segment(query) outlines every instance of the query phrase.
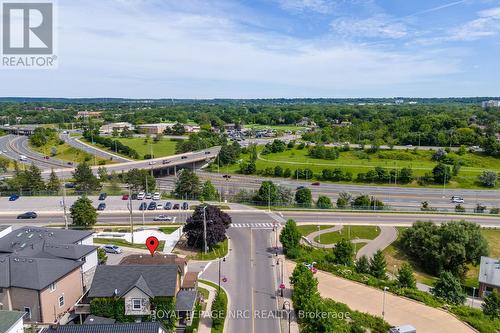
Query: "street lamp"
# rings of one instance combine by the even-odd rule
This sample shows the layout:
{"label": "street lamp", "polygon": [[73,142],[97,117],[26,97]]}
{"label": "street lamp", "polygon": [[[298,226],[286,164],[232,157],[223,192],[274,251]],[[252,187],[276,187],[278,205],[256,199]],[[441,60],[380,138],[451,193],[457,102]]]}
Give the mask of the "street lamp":
{"label": "street lamp", "polygon": [[474,305],[475,291],[475,289],[477,288],[473,287],[473,291],[472,298],[471,306],[473,309]]}
{"label": "street lamp", "polygon": [[203,227],[204,245],[204,253],[207,254],[207,242],[206,235],[207,237],[206,226],[206,210],[207,206],[206,204],[203,208]]}
{"label": "street lamp", "polygon": [[384,287],[383,292],[383,302],[382,317],[384,320],[385,313],[385,309],[386,297],[386,293],[389,289],[388,287]]}
{"label": "street lamp", "polygon": [[221,278],[221,262],[226,262],[226,258],[224,257],[225,258],[220,258],[218,264],[218,290],[220,293],[220,288],[221,282],[220,284]]}
{"label": "street lamp", "polygon": [[281,277],[280,282],[281,280],[280,287],[280,291],[281,297],[283,297],[284,289],[284,266],[283,259],[278,257],[276,265],[279,266],[281,260]]}
{"label": "street lamp", "polygon": [[291,331],[291,307],[290,302],[285,300],[283,303],[283,310],[287,310],[288,328],[288,333],[292,332]]}

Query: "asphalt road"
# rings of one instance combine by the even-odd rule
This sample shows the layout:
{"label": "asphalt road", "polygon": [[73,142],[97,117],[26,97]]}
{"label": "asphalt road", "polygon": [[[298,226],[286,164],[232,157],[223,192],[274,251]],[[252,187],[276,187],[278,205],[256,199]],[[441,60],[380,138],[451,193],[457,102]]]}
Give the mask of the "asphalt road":
{"label": "asphalt road", "polygon": [[[275,263],[273,259],[272,234],[271,230],[261,230],[230,228],[227,233],[231,240],[230,252],[225,262],[221,262],[221,278],[227,278],[227,282],[220,282],[229,295],[229,319],[227,325],[227,332],[280,332],[279,322],[276,318],[277,303],[278,279]],[[214,261],[203,273],[202,278],[218,283],[218,262]]]}
{"label": "asphalt road", "polygon": [[61,139],[73,147],[86,152],[92,155],[98,156],[106,159],[110,159],[114,161],[121,162],[130,162],[131,160],[123,157],[94,147],[86,144],[82,142],[75,137],[71,137],[70,133],[65,134],[63,133],[59,135]]}

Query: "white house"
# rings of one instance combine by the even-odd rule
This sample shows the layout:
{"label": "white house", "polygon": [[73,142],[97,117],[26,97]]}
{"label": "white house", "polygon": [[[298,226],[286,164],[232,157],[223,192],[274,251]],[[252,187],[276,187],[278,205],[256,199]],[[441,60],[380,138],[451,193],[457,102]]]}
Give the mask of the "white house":
{"label": "white house", "polygon": [[0,333],[24,333],[23,322],[23,317],[25,313],[18,311],[4,311],[0,310]]}

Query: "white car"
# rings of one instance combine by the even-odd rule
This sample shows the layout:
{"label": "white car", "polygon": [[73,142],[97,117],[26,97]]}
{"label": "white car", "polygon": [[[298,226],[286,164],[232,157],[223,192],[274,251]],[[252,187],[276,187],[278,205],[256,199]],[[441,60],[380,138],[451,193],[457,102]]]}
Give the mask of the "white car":
{"label": "white car", "polygon": [[155,192],[152,197],[153,200],[160,200],[160,194],[159,192]]}
{"label": "white car", "polygon": [[464,203],[464,199],[462,197],[454,196],[451,198],[451,202],[454,203]]}
{"label": "white car", "polygon": [[149,199],[148,200],[152,198],[152,194],[150,193],[146,193],[145,198],[145,199]]}
{"label": "white car", "polygon": [[163,210],[164,208],[163,204],[162,203],[158,203],[156,206],[156,210]]}
{"label": "white car", "polygon": [[156,164],[156,161],[151,161],[150,160],[149,165],[153,165]]}
{"label": "white car", "polygon": [[160,215],[159,215],[154,218],[154,221],[160,221],[169,222],[173,220],[173,218],[169,216],[163,215],[164,214]]}
{"label": "white car", "polygon": [[145,194],[144,192],[140,192],[137,196],[137,200],[143,200],[145,198]]}
{"label": "white car", "polygon": [[20,161],[26,161],[27,159],[28,158],[24,155],[20,155],[19,158]]}

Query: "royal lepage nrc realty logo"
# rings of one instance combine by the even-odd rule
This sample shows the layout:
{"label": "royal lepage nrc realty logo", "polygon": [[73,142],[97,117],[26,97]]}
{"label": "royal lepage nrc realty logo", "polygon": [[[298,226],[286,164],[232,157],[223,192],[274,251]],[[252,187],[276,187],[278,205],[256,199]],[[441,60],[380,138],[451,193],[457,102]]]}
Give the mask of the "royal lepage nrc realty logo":
{"label": "royal lepage nrc realty logo", "polygon": [[2,2],[2,68],[55,68],[57,57],[54,53],[54,4],[51,2],[17,2],[10,1],[6,2]]}

